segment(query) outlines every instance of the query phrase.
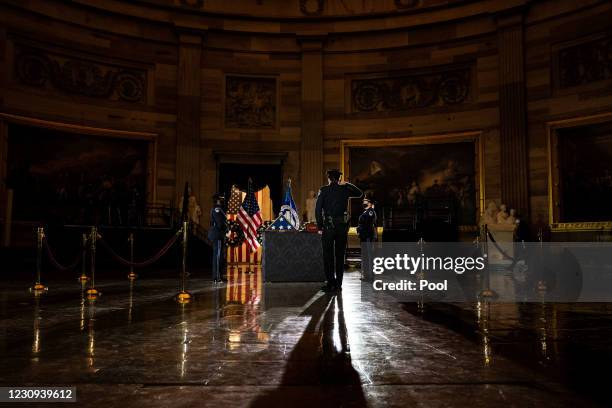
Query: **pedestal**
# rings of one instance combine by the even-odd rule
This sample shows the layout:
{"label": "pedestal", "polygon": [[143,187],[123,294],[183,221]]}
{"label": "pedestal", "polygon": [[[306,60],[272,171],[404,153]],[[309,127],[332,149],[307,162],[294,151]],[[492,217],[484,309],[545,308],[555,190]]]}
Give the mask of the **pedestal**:
{"label": "pedestal", "polygon": [[263,251],[262,268],[264,281],[269,282],[323,282],[325,278],[323,266],[321,235],[316,233],[298,232],[287,232],[265,231],[263,239]]}
{"label": "pedestal", "polygon": [[491,225],[488,225],[488,229],[492,236],[494,237],[495,243],[491,242],[489,237],[488,251],[490,264],[511,264],[512,260],[505,256],[504,253],[510,257],[514,257],[514,235],[516,226],[511,224],[495,224]]}

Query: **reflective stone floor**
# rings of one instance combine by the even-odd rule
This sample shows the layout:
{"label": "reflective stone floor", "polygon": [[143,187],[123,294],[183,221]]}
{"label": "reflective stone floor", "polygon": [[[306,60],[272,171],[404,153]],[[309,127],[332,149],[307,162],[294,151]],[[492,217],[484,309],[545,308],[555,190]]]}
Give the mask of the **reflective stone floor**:
{"label": "reflective stone floor", "polygon": [[0,290],[0,385],[73,385],[77,387],[78,406],[112,407],[321,407],[380,407],[582,407],[594,404],[542,373],[494,352],[489,343],[475,341],[439,322],[430,321],[398,304],[361,302],[358,273],[347,273],[342,295],[328,295],[318,292],[319,284],[295,283],[262,285],[260,273],[234,269],[229,271],[229,283],[217,287],[207,280],[191,279],[187,287],[196,296],[193,303],[182,306],[172,300],[179,283],[171,279],[140,279],[130,286],[126,280],[100,281],[98,287],[104,293],[94,304],[84,300],[80,285],[74,282],[52,282],[48,293],[36,299],[26,292],[22,283],[3,284]]}

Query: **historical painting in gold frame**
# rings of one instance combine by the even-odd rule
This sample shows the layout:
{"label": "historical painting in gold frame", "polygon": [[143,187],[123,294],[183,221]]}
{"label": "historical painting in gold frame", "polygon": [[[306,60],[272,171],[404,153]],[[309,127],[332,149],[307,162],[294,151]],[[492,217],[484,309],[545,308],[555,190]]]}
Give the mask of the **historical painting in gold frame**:
{"label": "historical painting in gold frame", "polygon": [[[50,131],[47,137],[52,138],[52,134],[63,135],[68,139],[76,137],[97,139],[99,144],[104,144],[104,140],[108,141],[108,146],[123,142],[141,144],[134,151],[139,151],[138,155],[130,157],[131,152],[120,152],[127,157],[123,158],[126,163],[133,159],[137,156],[138,160],[134,161],[130,174],[136,167],[141,175],[143,187],[143,197],[147,203],[154,203],[157,199],[157,144],[158,134],[147,132],[128,131],[112,129],[98,128],[73,124],[56,122],[4,113],[0,113],[0,155],[2,159],[0,167],[0,176],[9,177],[8,161],[7,156],[14,154],[9,152],[9,126],[16,126],[25,130],[30,129],[34,131],[45,129]],[[80,166],[93,168],[88,173],[94,173],[93,169],[100,172],[101,168],[95,168],[93,157],[89,155],[87,160],[79,160],[79,156],[75,156],[69,162],[71,171]],[[66,160],[62,161],[59,157],[55,157],[57,167],[52,169],[40,169],[44,172],[58,171],[58,168],[66,164]],[[0,201],[4,201],[5,188],[0,191]],[[48,134],[42,132],[38,132],[39,136]],[[65,175],[65,171],[60,173]]]}
{"label": "historical painting in gold frame", "polygon": [[547,123],[549,169],[548,170],[549,221],[553,231],[592,231],[612,229],[612,112],[590,116],[556,121]]}
{"label": "historical painting in gold frame", "polygon": [[[386,164],[375,158],[379,156],[383,157],[388,152],[393,152],[396,160],[388,160],[387,167],[394,167],[394,163],[402,160],[399,156],[406,158],[411,157],[417,161],[403,170],[399,168],[389,169],[391,178],[397,179],[397,189],[401,190],[399,184],[411,184],[404,187],[408,195],[412,184],[408,179],[423,183],[425,178],[429,178],[426,185],[417,187],[422,188],[443,188],[445,172],[455,173],[457,180],[450,187],[466,188],[467,194],[465,208],[459,207],[465,214],[459,214],[458,221],[462,229],[473,227],[477,224],[484,205],[485,196],[484,187],[484,144],[481,132],[464,132],[452,134],[419,136],[404,138],[349,140],[341,140],[341,160],[343,172],[348,178],[367,188],[362,182],[359,172],[363,170],[364,164],[353,160],[365,157],[369,157],[374,164],[370,163],[369,166],[384,167]],[[409,167],[414,174],[412,178],[408,175],[404,178],[392,174],[400,175]],[[426,163],[422,161],[434,154],[435,160],[430,160]],[[465,157],[460,157],[463,152]]]}

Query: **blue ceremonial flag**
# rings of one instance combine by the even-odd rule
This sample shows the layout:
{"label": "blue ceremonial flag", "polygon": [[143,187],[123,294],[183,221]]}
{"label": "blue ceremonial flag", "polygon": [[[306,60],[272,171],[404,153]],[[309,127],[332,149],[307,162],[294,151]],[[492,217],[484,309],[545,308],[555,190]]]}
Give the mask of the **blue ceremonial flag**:
{"label": "blue ceremonial flag", "polygon": [[295,229],[299,229],[300,225],[300,219],[298,211],[295,203],[292,196],[291,179],[288,180],[288,185],[281,207],[280,211],[280,215]]}
{"label": "blue ceremonial flag", "polygon": [[282,214],[280,215],[279,215],[267,229],[267,230],[278,231],[294,231],[295,229],[285,218]]}

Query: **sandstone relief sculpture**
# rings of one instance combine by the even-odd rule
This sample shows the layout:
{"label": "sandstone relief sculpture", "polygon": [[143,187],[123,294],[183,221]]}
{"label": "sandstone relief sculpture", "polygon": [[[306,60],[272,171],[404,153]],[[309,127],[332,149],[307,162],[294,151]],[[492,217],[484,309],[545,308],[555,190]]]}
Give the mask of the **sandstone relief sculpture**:
{"label": "sandstone relief sculpture", "polygon": [[374,112],[397,111],[437,106],[448,106],[463,103],[469,98],[470,88],[470,68],[465,68],[431,74],[429,73],[391,77],[355,79],[351,80],[351,106],[352,112]]}
{"label": "sandstone relief sculpture", "polygon": [[225,128],[232,128],[257,129],[272,129],[276,127],[277,107],[277,86],[275,78],[265,77],[254,77],[236,76],[228,75],[226,78],[225,101]]}
{"label": "sandstone relief sculpture", "polygon": [[111,99],[134,103],[146,103],[146,71],[129,68],[117,67],[106,64],[66,56],[28,47],[16,47],[15,72],[18,81],[25,85],[41,88],[53,88],[62,92],[90,97]]}

